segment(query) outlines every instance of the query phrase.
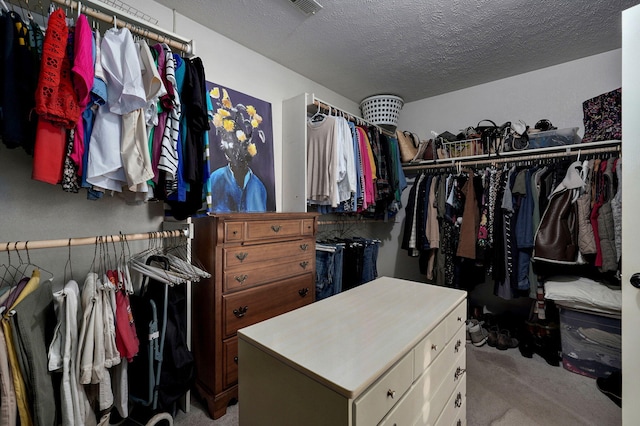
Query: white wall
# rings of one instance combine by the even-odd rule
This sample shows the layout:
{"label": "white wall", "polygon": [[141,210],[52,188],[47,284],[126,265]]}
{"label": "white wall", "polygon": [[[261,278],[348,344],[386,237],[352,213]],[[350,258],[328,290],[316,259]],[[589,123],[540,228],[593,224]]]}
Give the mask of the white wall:
{"label": "white wall", "polygon": [[[621,49],[601,54],[449,93],[406,104],[400,113],[398,129],[414,131],[422,138],[429,138],[431,130],[440,133],[447,130],[455,134],[466,127],[475,126],[481,119],[491,119],[499,125],[507,121],[523,120],[532,127],[539,119],[546,118],[559,128],[580,127],[579,134],[584,134],[582,105],[583,101],[599,94],[621,87]],[[407,252],[387,244],[382,250],[378,270],[402,278],[424,281],[424,277],[419,274],[417,259],[407,257]],[[403,226],[395,226],[390,241],[401,241]],[[404,219],[404,211],[396,220],[402,223]],[[409,189],[402,194],[407,198]]]}

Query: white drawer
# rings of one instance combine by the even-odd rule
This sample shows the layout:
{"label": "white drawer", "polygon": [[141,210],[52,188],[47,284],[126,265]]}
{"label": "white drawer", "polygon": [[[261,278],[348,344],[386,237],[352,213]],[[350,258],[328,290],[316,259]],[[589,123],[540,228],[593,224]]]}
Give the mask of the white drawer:
{"label": "white drawer", "polygon": [[[463,416],[463,412],[466,414],[466,378],[464,376],[461,381],[447,402],[441,415],[435,424],[437,426],[446,426],[457,425],[459,420],[461,425],[466,423],[466,415],[465,415]],[[464,422],[462,418],[464,416]]]}
{"label": "white drawer", "polygon": [[[464,357],[464,344],[456,344],[460,339],[464,339],[465,328],[461,328],[451,341],[447,345],[443,352],[411,387],[407,393],[380,424],[380,426],[413,425],[417,417],[425,415],[429,418],[436,419],[442,407],[433,407],[434,413],[430,412],[432,407],[426,408],[425,405],[435,398],[437,392],[442,391],[448,395],[459,380],[449,380],[449,374],[453,375],[450,367],[452,360],[456,360],[458,367],[463,365],[459,358]],[[451,383],[448,387],[441,386],[448,379]]]}
{"label": "white drawer", "polygon": [[446,317],[445,321],[447,325],[447,336],[450,337],[454,335],[459,328],[465,324],[467,315],[467,305],[466,301],[463,301]]}
{"label": "white drawer", "polygon": [[415,354],[414,373],[414,380],[418,378],[431,364],[436,357],[443,351],[448,340],[447,335],[447,327],[446,320],[443,320],[421,341],[416,345],[414,350]]}
{"label": "white drawer", "polygon": [[[458,385],[465,380],[466,355],[463,350],[449,369],[441,368],[446,371],[444,380],[438,388],[436,382],[431,380],[428,376],[434,376],[436,372],[435,368],[431,374],[425,374],[425,379],[423,387],[426,391],[430,386],[438,390],[431,390],[428,397],[423,400],[422,407],[418,409],[419,416],[414,425],[433,425],[442,413],[449,399]],[[450,362],[451,358],[444,356],[442,358]]]}
{"label": "white drawer", "polygon": [[413,380],[413,351],[410,351],[399,361],[374,384],[353,402],[354,412],[354,424],[363,426],[376,425],[402,397],[412,384]]}

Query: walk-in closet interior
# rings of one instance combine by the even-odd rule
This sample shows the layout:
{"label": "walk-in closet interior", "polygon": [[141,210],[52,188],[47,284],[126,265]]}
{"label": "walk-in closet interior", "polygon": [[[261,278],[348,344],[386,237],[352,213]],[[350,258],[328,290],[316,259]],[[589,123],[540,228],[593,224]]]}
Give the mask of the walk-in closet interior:
{"label": "walk-in closet interior", "polygon": [[639,269],[635,265],[640,239],[636,218],[640,119],[640,7],[637,0],[543,3],[527,1],[489,2],[288,0],[221,2],[155,0],[0,0],[0,425],[355,425],[635,425],[638,418],[640,332]]}

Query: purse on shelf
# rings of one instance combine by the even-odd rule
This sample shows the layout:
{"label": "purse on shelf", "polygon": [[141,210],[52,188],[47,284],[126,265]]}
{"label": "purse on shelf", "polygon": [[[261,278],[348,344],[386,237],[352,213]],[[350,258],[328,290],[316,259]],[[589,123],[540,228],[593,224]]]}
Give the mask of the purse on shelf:
{"label": "purse on shelf", "polygon": [[408,163],[412,161],[415,157],[418,152],[418,148],[415,144],[410,132],[396,130],[396,135],[400,151],[400,155],[402,163]]}
{"label": "purse on shelf", "polygon": [[590,142],[610,140],[621,140],[622,136],[621,117],[621,88],[619,88],[587,100],[583,102],[583,119],[585,131],[582,142]]}

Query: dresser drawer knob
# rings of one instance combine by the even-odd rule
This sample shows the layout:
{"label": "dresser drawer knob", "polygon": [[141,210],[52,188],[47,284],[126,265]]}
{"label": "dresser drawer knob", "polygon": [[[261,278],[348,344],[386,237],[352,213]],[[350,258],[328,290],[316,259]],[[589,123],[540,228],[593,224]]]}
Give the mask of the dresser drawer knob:
{"label": "dresser drawer knob", "polygon": [[458,380],[461,375],[465,372],[465,369],[460,368],[462,367],[457,367],[457,368],[454,374],[454,381]]}
{"label": "dresser drawer knob", "polygon": [[243,317],[246,313],[248,309],[248,306],[243,306],[245,307],[239,307],[238,309],[234,309],[233,312],[236,317],[239,318]]}
{"label": "dresser drawer knob", "polygon": [[436,344],[432,344],[431,349],[435,351],[439,350],[438,349],[437,345]]}
{"label": "dresser drawer knob", "polygon": [[275,232],[278,233],[280,231],[281,227],[280,225],[271,225],[271,229]]}
{"label": "dresser drawer knob", "polygon": [[248,253],[246,252],[240,252],[235,255],[235,257],[241,262],[243,262],[246,258],[248,255]]}
{"label": "dresser drawer knob", "polygon": [[234,361],[237,365],[238,363],[238,356],[235,356],[234,359]]}
{"label": "dresser drawer knob", "polygon": [[462,396],[460,392],[458,392],[455,402],[455,407],[457,408],[461,407],[462,403]]}
{"label": "dresser drawer knob", "polygon": [[393,399],[395,397],[396,391],[389,389],[387,393],[387,396]]}
{"label": "dresser drawer knob", "polygon": [[462,317],[458,316],[457,319],[458,322],[462,322]]}
{"label": "dresser drawer knob", "polygon": [[306,244],[301,244],[300,247],[302,251],[306,251],[308,248],[308,244],[304,243]]}
{"label": "dresser drawer knob", "polygon": [[248,275],[244,274],[243,275],[235,276],[235,280],[241,284],[245,283],[244,282],[248,277]]}
{"label": "dresser drawer knob", "polygon": [[301,269],[306,269],[306,268],[309,264],[309,262],[307,261],[303,261],[298,264],[303,268]]}
{"label": "dresser drawer knob", "polygon": [[303,297],[305,297],[309,292],[310,291],[309,288],[303,288],[298,291],[300,296]]}
{"label": "dresser drawer knob", "polygon": [[462,340],[458,339],[454,348],[454,352],[457,353],[458,353],[461,345],[461,341]]}

